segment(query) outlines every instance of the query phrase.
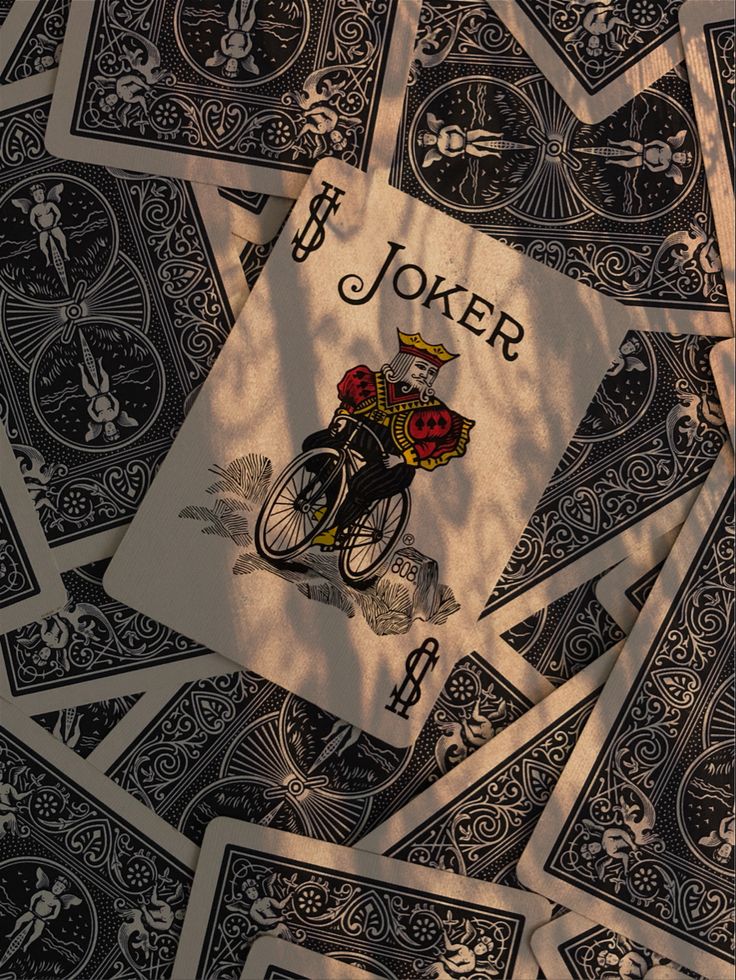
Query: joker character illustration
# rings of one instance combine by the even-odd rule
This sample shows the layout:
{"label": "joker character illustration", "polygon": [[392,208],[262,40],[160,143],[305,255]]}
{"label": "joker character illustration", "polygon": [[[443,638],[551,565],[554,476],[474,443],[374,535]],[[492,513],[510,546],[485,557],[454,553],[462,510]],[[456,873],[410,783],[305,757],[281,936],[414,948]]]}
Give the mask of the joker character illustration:
{"label": "joker character illustration", "polygon": [[435,396],[434,383],[443,365],[457,358],[441,344],[429,344],[418,334],[398,333],[399,349],[393,360],[376,371],[361,363],[347,371],[337,386],[339,403],[329,427],[309,435],[302,444],[303,451],[276,480],[260,514],[256,529],[256,545],[262,556],[274,561],[290,560],[311,547],[341,551],[340,569],[344,580],[357,584],[377,575],[408,522],[410,504],[408,490],[418,470],[431,471],[465,454],[474,422],[453,411]]}

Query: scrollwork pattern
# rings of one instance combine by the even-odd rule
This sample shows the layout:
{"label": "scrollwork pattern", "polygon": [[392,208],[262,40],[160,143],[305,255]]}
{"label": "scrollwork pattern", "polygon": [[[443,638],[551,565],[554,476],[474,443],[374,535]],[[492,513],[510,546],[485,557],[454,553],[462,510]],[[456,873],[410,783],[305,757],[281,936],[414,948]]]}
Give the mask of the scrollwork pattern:
{"label": "scrollwork pattern", "polygon": [[[725,288],[686,71],[680,64],[596,126],[580,123],[488,5],[457,0],[423,4],[391,178],[393,185],[583,283],[634,306],[728,311]],[[458,132],[474,132],[472,153],[441,154],[433,140]],[[674,165],[664,180],[648,169],[647,153],[661,147]],[[676,29],[675,0],[665,18]],[[587,16],[580,4],[573,19]],[[648,37],[659,44],[661,36],[654,30]],[[644,0],[638,6],[654,9],[657,5]],[[640,157],[623,146],[641,147]]]}
{"label": "scrollwork pattern", "polygon": [[[710,338],[649,334],[646,338],[632,333],[627,337],[549,483],[487,603],[484,615],[576,560],[634,523],[704,481],[718,454],[725,435],[723,414],[718,402],[707,357],[713,342]],[[627,399],[625,411],[617,407],[623,397]],[[631,379],[637,377],[638,394],[634,392]],[[650,352],[646,358],[640,339]]]}
{"label": "scrollwork pattern", "polygon": [[[129,521],[147,490],[197,390],[206,377],[234,321],[191,188],[184,182],[55,160],[42,146],[50,100],[45,99],[4,112],[0,118],[0,153],[8,183],[23,188],[38,172],[84,202],[81,213],[94,212],[96,223],[83,220],[68,230],[71,268],[79,270],[87,259],[84,283],[62,269],[61,282],[53,277],[38,291],[27,273],[29,297],[3,294],[3,328],[0,332],[0,351],[6,346],[10,371],[0,389],[0,408],[42,525],[51,545],[65,543]],[[108,367],[114,358],[128,358],[139,374],[132,375],[140,405],[126,429],[114,431],[109,442],[90,428],[77,362],[83,361],[82,341],[98,358],[103,351]],[[50,363],[61,363],[59,386],[68,375],[68,388],[48,393]],[[77,398],[72,413],[48,415],[62,398]],[[10,257],[16,264],[34,253],[22,248]],[[17,212],[8,199],[3,206],[6,221]],[[90,467],[89,451],[99,453],[99,465]],[[147,390],[143,395],[143,378],[149,375]]]}
{"label": "scrollwork pattern", "polygon": [[622,975],[638,970],[643,978],[655,967],[663,967],[662,973],[674,980],[687,977],[703,980],[699,975],[640,945],[601,926],[595,926],[584,933],[562,942],[558,948],[559,954],[572,976],[584,980],[620,980]]}
{"label": "scrollwork pattern", "polygon": [[500,635],[505,641],[556,686],[569,679],[625,637],[624,633],[598,601],[595,591],[596,584],[605,573],[604,571]]}
{"label": "scrollwork pattern", "polygon": [[[224,2],[207,5],[165,0],[162,11],[154,0],[129,6],[114,0],[99,3],[90,29],[95,42],[89,54],[89,86],[80,88],[72,126],[74,133],[119,138],[142,145],[168,144],[169,149],[256,164],[270,164],[307,174],[317,158],[330,154],[358,167],[364,166],[371,145],[372,105],[381,88],[395,10],[389,0],[287,0],[257,0],[258,31],[253,31],[248,10],[239,29],[248,40],[237,53],[230,45],[228,29],[238,9]],[[124,80],[136,78],[136,95],[132,96]],[[175,39],[175,49],[167,42],[170,35]]]}
{"label": "scrollwork pattern", "polygon": [[683,0],[639,0],[615,0],[590,7],[567,0],[519,0],[520,6],[561,58],[564,63],[589,93],[595,93],[628,70],[657,46],[677,31],[677,14]]}
{"label": "scrollwork pattern", "polygon": [[102,578],[108,562],[102,561],[62,574],[69,600],[62,609],[0,637],[0,650],[12,689],[17,694],[28,694],[74,683],[201,655],[207,653],[206,649],[108,596],[102,586]]}
{"label": "scrollwork pattern", "polygon": [[0,84],[8,84],[56,68],[59,63],[69,9],[71,0],[42,0],[33,12],[14,48],[5,61],[5,65],[0,75]]}
{"label": "scrollwork pattern", "polygon": [[21,539],[17,531],[7,502],[0,487],[0,608],[7,606],[38,593],[39,587]]}
{"label": "scrollwork pattern", "polygon": [[732,482],[686,572],[673,601],[650,646],[625,705],[613,722],[605,747],[586,780],[586,791],[576,802],[546,862],[546,869],[594,895],[598,895],[726,960],[732,956],[733,888],[733,816],[734,726],[732,700],[718,703],[733,686],[734,654],[734,486]]}
{"label": "scrollwork pattern", "polygon": [[[514,946],[523,920],[516,915],[460,902],[452,902],[410,887],[402,887],[327,868],[308,869],[291,860],[254,851],[239,845],[229,845],[224,852],[219,879],[198,968],[198,976],[237,980],[251,942],[266,931],[331,956],[347,953],[358,936],[368,958],[365,965],[397,979],[439,975],[449,945],[472,938],[475,954],[474,980],[487,980],[500,974],[511,975],[515,958]],[[258,924],[266,907],[273,923],[267,930]]]}
{"label": "scrollwork pattern", "polygon": [[394,845],[386,852],[387,856],[475,878],[520,888],[515,872],[515,866],[594,706],[597,692],[573,706],[544,730],[538,733],[509,757],[455,797]]}
{"label": "scrollwork pattern", "polygon": [[401,751],[362,732],[248,671],[185,684],[144,728],[108,770],[111,778],[198,844],[214,815],[231,816],[347,845],[355,841],[524,713],[531,702],[475,653],[458,661],[412,749]]}
{"label": "scrollwork pattern", "polygon": [[734,63],[734,53],[736,46],[734,34],[734,20],[705,25],[704,30],[711,72],[714,84],[723,140],[732,180],[736,180],[734,173],[734,134],[736,130],[736,67]]}
{"label": "scrollwork pattern", "polygon": [[[37,882],[63,872],[68,891],[77,897],[78,912],[65,913],[65,942],[55,942],[56,929],[48,929],[43,940],[20,950],[2,939],[6,975],[15,978],[29,975],[28,970],[38,969],[44,948],[52,950],[69,976],[76,976],[83,965],[87,976],[103,976],[118,980],[135,975],[150,980],[166,980],[170,975],[193,874],[150,839],[30,749],[11,730],[0,730],[0,762],[4,794],[16,804],[0,817],[0,911],[5,933],[28,904]],[[153,928],[145,915],[151,911],[167,912]],[[63,869],[55,859],[61,854],[65,857]]]}

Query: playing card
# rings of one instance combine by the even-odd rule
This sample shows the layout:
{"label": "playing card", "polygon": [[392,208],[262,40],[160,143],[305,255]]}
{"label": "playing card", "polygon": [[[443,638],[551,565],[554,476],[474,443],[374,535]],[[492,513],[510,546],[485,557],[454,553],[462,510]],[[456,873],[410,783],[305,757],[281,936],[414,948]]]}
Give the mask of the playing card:
{"label": "playing card", "polygon": [[45,540],[30,498],[24,485],[16,460],[0,423],[0,632],[14,628],[34,617],[45,613],[63,603],[65,599],[65,590],[51,552]]}
{"label": "playing card", "polygon": [[667,532],[685,519],[727,436],[723,410],[718,400],[709,360],[713,338],[647,333],[627,336],[592,400],[497,582],[484,610],[492,635],[498,636],[628,556],[644,543]]}
{"label": "playing card", "polygon": [[632,3],[625,0],[488,0],[499,16],[549,79],[561,97],[584,123],[596,123],[621,106],[682,59],[677,16],[682,0],[659,0],[655,3]]}
{"label": "playing card", "polygon": [[95,4],[75,0],[47,137],[53,152],[75,159],[126,167],[270,194],[297,197],[317,159],[330,155],[362,170],[387,167],[395,133],[419,9],[418,0],[389,3],[382,0],[217,0],[202,5],[198,0],[145,0],[132,11],[117,0],[104,0]]}
{"label": "playing card", "polygon": [[293,203],[291,199],[247,191],[218,187],[207,184],[198,184],[196,188],[200,209],[206,220],[208,215],[213,214],[218,216],[223,212],[232,233],[247,242],[258,244],[268,243],[275,237]]}
{"label": "playing card", "polygon": [[23,625],[0,636],[0,695],[28,713],[66,710],[74,706],[140,692],[161,683],[177,684],[233,667],[232,663],[137,611],[111,598],[105,591],[101,580],[109,562],[103,560],[63,573],[62,599],[34,619],[22,618]]}
{"label": "playing card", "polygon": [[610,651],[531,710],[359,842],[361,849],[466,877],[519,888],[515,866],[586,723],[617,656],[619,648]]}
{"label": "playing card", "polygon": [[6,19],[13,5],[14,0],[0,0],[0,26],[3,26]]}
{"label": "playing card", "polygon": [[269,242],[260,244],[251,241],[239,242],[241,247],[240,254],[241,264],[248,288],[252,290],[265,265],[267,260],[276,244],[276,237]]}
{"label": "playing card", "polygon": [[[581,123],[555,92],[551,82],[525,53],[487,3],[461,0],[426,1],[422,10],[390,177],[395,186],[579,281],[643,311],[649,329],[729,335],[733,332],[685,63],[631,90],[632,100],[595,125]],[[656,12],[664,5],[645,2],[640,5]],[[583,9],[569,4],[571,18]],[[550,8],[550,0],[540,0],[538,7]]]}
{"label": "playing card", "polygon": [[598,600],[612,618],[628,636],[653,587],[680,530],[679,525],[670,531],[647,542],[609,572],[598,580],[595,588]]}
{"label": "playing card", "polygon": [[562,684],[598,658],[625,637],[625,633],[599,600],[596,593],[602,575],[598,575],[534,613],[501,634],[501,638],[555,686]]}
{"label": "playing card", "polygon": [[731,446],[725,446],[665,564],[516,870],[523,884],[705,976],[717,979],[733,975],[733,755],[734,733],[733,690],[734,662],[734,473]]}
{"label": "playing card", "polygon": [[554,919],[536,931],[532,937],[532,950],[546,977],[562,980],[619,980],[623,978],[650,978],[654,980],[681,980],[688,977],[704,980],[697,974],[622,936],[573,913],[568,913]]}
{"label": "playing card", "polygon": [[255,940],[248,954],[241,980],[378,980],[377,976],[360,967],[351,966],[345,960],[323,955],[290,942],[267,935]]}
{"label": "playing card", "polygon": [[112,730],[142,695],[136,694],[66,708],[33,716],[33,720],[82,758],[86,758]]}
{"label": "playing card", "polygon": [[24,0],[14,4],[2,25],[2,33],[0,37],[0,86],[55,69],[59,64],[70,0]]}
{"label": "playing card", "polygon": [[98,980],[134,976],[154,980],[170,978],[196,858],[196,848],[10,705],[2,704],[0,731],[0,969],[7,980],[26,980],[30,977],[83,977]]}
{"label": "playing card", "polygon": [[457,877],[332,844],[312,842],[307,852],[301,837],[221,817],[210,824],[204,842],[173,974],[177,979],[195,975],[200,979],[239,980],[250,943],[263,933],[294,942],[325,955],[341,955],[377,974],[403,979],[436,975],[460,967],[480,980],[495,977],[529,977],[536,972],[528,942],[531,932],[550,917],[551,905],[542,898],[519,891]]}
{"label": "playing card", "polygon": [[512,724],[552,690],[542,677],[512,652],[498,649],[489,660],[474,653],[457,662],[414,744],[399,750],[353,727],[255,674],[241,671],[189,683],[173,691],[148,692],[90,757],[92,763],[198,845],[209,823],[215,816],[231,816],[336,843],[351,844]]}
{"label": "playing card", "polygon": [[726,0],[692,0],[681,8],[679,14],[680,26],[693,93],[697,121],[701,136],[705,164],[732,315],[736,316],[736,288],[734,282],[735,257],[734,232],[734,132],[736,124],[736,98],[734,92],[736,73],[734,66],[734,34],[736,27],[733,5]]}
{"label": "playing card", "polygon": [[205,230],[190,184],[56,159],[43,148],[52,81],[47,73],[1,88],[0,155],[3,175],[0,187],[0,291],[4,308],[0,358],[5,366],[0,382],[0,397],[6,428],[57,563],[63,571],[110,555],[136,510],[232,324],[246,291],[240,260],[226,222],[219,243],[212,242]]}
{"label": "playing card", "polygon": [[294,209],[222,355],[105,577],[109,593],[393,745],[413,742],[456,659],[483,643],[473,638],[485,580],[493,583],[621,340],[637,315],[458,223],[386,185],[336,161],[322,161]]}
{"label": "playing card", "polygon": [[736,402],[735,397],[736,347],[734,341],[723,341],[713,346],[711,353],[711,366],[718,395],[724,410],[724,414],[729,430],[732,446],[736,447]]}

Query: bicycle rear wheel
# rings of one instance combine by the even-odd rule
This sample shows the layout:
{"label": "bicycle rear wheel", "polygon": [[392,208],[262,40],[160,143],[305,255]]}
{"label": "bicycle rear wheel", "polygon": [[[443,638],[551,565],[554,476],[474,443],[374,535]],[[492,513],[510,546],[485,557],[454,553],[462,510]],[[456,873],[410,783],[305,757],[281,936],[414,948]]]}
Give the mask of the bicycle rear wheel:
{"label": "bicycle rear wheel", "polygon": [[407,490],[402,490],[399,494],[376,501],[366,513],[350,526],[340,552],[339,567],[345,581],[357,584],[375,577],[386,562],[400,539],[408,522],[410,510],[410,497]]}
{"label": "bicycle rear wheel", "polygon": [[330,526],[341,497],[345,480],[342,451],[331,448],[309,450],[299,456],[280,474],[265,501],[258,517],[255,530],[255,543],[257,551],[264,557],[273,561],[286,560],[294,557],[307,548],[316,534]]}

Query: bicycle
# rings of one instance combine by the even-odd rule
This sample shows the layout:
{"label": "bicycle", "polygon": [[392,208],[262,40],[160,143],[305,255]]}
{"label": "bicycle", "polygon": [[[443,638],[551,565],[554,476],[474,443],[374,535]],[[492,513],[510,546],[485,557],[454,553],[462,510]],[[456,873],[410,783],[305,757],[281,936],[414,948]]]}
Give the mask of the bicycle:
{"label": "bicycle", "polygon": [[[378,437],[362,420],[345,415],[337,418],[332,426],[352,429],[339,448],[327,447],[308,450],[296,457],[277,478],[259,513],[254,534],[256,548],[261,556],[275,562],[290,560],[307,550],[318,533],[333,526],[335,516],[349,489],[352,478],[365,463],[365,459],[354,444],[359,433],[368,434],[375,442],[380,453],[386,453]],[[339,551],[339,569],[344,581],[353,584],[363,583],[376,576],[383,565],[387,563],[408,522],[410,511],[410,494],[405,488],[395,495],[375,501],[366,512],[338,535],[336,546]]]}

